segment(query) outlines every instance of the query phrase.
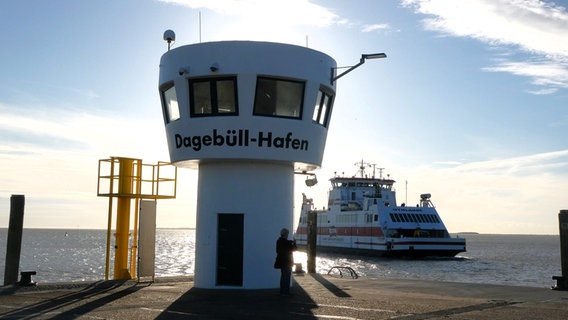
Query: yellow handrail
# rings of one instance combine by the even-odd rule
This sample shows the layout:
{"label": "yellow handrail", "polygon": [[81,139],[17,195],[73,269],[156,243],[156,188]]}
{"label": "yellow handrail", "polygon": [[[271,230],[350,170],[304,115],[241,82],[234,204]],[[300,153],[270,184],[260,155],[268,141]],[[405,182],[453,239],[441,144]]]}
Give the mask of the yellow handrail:
{"label": "yellow handrail", "polygon": [[[155,164],[143,164],[141,159],[118,157],[113,157],[99,160],[98,169],[97,196],[108,197],[109,201],[107,232],[107,239],[105,269],[105,280],[109,279],[111,235],[113,204],[113,198],[117,198],[116,209],[117,213],[115,241],[114,279],[126,280],[131,279],[136,273],[138,231],[139,201],[135,201],[133,219],[132,247],[129,243],[129,237],[131,214],[131,203],[133,199],[171,199],[176,197],[177,181],[177,167],[165,162],[159,162]],[[161,176],[165,171],[159,169],[163,167],[171,167],[173,171],[170,176]],[[170,184],[171,188],[161,187],[165,184]],[[104,172],[103,167],[108,167],[110,171]],[[150,177],[147,176],[146,172],[151,172]],[[162,190],[170,190],[169,194]],[[143,193],[148,189],[150,193]],[[103,190],[106,185],[109,189]]]}

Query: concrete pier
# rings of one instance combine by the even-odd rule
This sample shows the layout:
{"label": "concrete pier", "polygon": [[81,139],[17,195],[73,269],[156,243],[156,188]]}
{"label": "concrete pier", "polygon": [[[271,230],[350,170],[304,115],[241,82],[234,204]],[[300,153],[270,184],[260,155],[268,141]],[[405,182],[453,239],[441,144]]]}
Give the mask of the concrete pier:
{"label": "concrete pier", "polygon": [[277,289],[237,290],[197,289],[190,278],[157,278],[155,283],[137,283],[133,281],[104,281],[92,283],[42,284],[35,287],[0,286],[0,319],[38,318],[44,319],[247,319],[436,319],[565,319],[568,312],[568,292],[540,288],[409,280],[361,278],[357,279],[333,278],[317,274],[305,274],[294,278],[296,282],[291,296],[280,296]]}

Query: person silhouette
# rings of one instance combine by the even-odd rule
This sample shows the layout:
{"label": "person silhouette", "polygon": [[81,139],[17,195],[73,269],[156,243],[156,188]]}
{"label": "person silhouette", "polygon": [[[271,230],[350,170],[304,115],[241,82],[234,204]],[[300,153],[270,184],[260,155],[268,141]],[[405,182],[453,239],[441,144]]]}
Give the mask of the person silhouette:
{"label": "person silhouette", "polygon": [[283,227],[280,232],[280,236],[276,243],[276,251],[277,255],[274,267],[281,270],[280,285],[280,295],[290,295],[290,286],[292,267],[294,265],[293,252],[297,250],[297,248],[295,240],[288,240],[289,230]]}

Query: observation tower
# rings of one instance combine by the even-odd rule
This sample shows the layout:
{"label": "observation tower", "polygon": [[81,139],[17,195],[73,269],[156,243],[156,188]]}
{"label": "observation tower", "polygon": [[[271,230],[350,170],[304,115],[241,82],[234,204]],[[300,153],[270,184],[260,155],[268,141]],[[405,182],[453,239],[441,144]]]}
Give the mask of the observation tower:
{"label": "observation tower", "polygon": [[160,58],[159,89],[171,162],[176,166],[198,169],[198,189],[196,213],[195,288],[230,288],[257,289],[278,287],[280,272],[274,269],[275,243],[283,226],[293,231],[294,174],[307,172],[320,167],[322,160],[335,93],[336,61],[324,53],[300,46],[266,42],[238,41],[209,42],[182,46],[170,50],[169,45],[176,37],[170,29],[164,35],[164,40],[168,41],[168,51]]}

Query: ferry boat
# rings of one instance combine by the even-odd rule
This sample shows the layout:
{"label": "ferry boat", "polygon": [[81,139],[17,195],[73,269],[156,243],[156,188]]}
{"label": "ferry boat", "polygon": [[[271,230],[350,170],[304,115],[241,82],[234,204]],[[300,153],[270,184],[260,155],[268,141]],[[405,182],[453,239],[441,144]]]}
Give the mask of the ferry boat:
{"label": "ferry boat", "polygon": [[365,169],[369,164],[362,161],[358,164],[360,176],[347,177],[337,176],[330,179],[331,185],[327,209],[315,210],[313,201],[304,194],[299,223],[295,235],[297,245],[301,248],[307,246],[309,221],[316,221],[316,236],[317,250],[378,256],[411,257],[452,257],[466,250],[466,242],[464,238],[452,237],[449,233],[431,200],[431,195],[427,193],[420,195],[419,203],[415,206],[409,206],[404,203],[397,205],[394,186],[395,180],[382,176],[382,169],[379,169],[380,175],[376,178],[374,172],[371,177],[366,176]]}

